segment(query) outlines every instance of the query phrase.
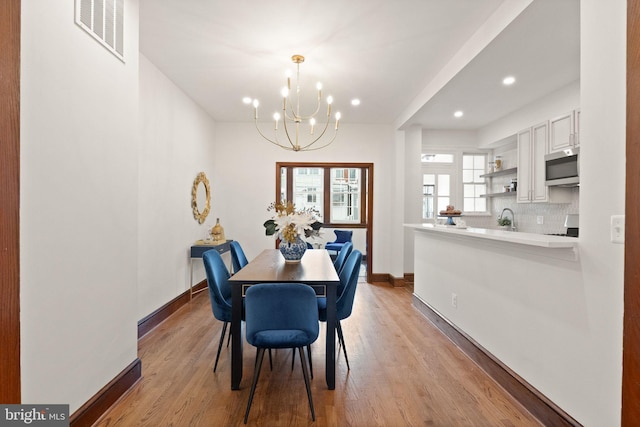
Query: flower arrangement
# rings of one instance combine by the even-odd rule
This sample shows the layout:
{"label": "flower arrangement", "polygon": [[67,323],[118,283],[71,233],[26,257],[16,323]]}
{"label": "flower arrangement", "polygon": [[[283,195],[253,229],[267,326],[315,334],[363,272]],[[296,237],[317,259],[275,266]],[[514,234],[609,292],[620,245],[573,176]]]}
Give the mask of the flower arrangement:
{"label": "flower arrangement", "polygon": [[292,202],[284,201],[271,203],[266,211],[275,211],[275,217],[264,222],[265,234],[270,236],[275,234],[277,238],[293,244],[303,233],[305,237],[319,236],[319,231],[323,224],[318,221],[319,212],[312,208],[308,208],[300,210],[295,210],[295,206]]}

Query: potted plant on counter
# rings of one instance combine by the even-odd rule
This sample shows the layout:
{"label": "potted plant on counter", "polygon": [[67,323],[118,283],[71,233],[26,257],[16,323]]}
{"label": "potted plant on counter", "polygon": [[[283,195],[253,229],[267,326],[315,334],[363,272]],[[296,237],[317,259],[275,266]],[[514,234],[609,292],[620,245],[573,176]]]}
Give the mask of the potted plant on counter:
{"label": "potted plant on counter", "polygon": [[499,226],[502,228],[506,229],[510,228],[510,227],[512,223],[511,219],[507,217],[499,217],[497,221]]}

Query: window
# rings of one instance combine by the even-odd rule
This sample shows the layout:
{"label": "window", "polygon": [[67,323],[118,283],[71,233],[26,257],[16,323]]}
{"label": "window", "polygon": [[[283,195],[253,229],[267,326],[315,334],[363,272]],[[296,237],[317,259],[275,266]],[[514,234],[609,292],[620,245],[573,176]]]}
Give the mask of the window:
{"label": "window", "polygon": [[487,207],[486,198],[481,197],[486,194],[487,185],[485,180],[482,176],[485,172],[485,167],[487,160],[486,155],[482,154],[464,154],[462,163],[463,191],[463,210],[465,213],[476,212],[487,212]]}
{"label": "window", "polygon": [[446,206],[451,204],[451,175],[444,173],[427,173],[423,175],[423,219],[432,219],[436,217],[441,210],[446,210]]}
{"label": "window", "polygon": [[454,154],[448,153],[427,153],[422,155],[420,160],[424,163],[439,163],[452,164],[454,161]]}
{"label": "window", "polygon": [[423,174],[423,210],[422,219],[428,219],[435,217],[434,207],[435,185],[435,174]]}
{"label": "window", "polygon": [[[293,194],[291,198],[284,197],[283,199],[292,200],[296,207],[300,209],[312,208],[320,211],[321,221],[322,219],[322,212],[320,208],[323,204],[324,186],[324,179],[323,174],[324,172],[322,168],[293,168]],[[286,178],[284,181],[286,186]]]}
{"label": "window", "polygon": [[360,205],[361,200],[360,193],[361,184],[360,183],[360,168],[335,168],[331,170],[332,181],[331,179],[331,214],[330,219],[331,223],[357,223],[361,222],[360,213],[361,212]]}
{"label": "window", "polygon": [[327,163],[328,164],[292,163],[277,163],[278,171],[276,184],[279,189],[279,200],[292,200],[297,209],[312,208],[319,212],[320,220],[327,226],[354,226],[365,227],[368,220],[369,189],[372,170],[372,165]]}

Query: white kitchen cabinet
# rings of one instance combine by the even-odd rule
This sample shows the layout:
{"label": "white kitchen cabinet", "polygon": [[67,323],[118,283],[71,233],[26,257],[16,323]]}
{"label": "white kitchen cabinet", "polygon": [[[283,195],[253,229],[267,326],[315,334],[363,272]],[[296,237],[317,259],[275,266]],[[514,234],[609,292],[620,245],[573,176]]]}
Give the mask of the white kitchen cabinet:
{"label": "white kitchen cabinet", "polygon": [[549,122],[545,121],[530,128],[525,129],[517,134],[517,155],[518,161],[517,172],[518,180],[517,203],[570,203],[572,199],[571,188],[549,187],[545,184],[545,156],[547,152],[549,132]]}
{"label": "white kitchen cabinet", "polygon": [[571,148],[578,147],[580,142],[579,138],[580,110],[577,109],[552,119],[549,123],[549,153],[556,152]]}
{"label": "white kitchen cabinet", "polygon": [[547,148],[548,130],[549,124],[547,121],[521,131],[517,134],[518,158],[518,164],[517,168],[518,176],[518,182],[517,201],[520,203],[540,203],[549,201],[549,192],[548,188],[545,184],[545,167],[544,158]]}

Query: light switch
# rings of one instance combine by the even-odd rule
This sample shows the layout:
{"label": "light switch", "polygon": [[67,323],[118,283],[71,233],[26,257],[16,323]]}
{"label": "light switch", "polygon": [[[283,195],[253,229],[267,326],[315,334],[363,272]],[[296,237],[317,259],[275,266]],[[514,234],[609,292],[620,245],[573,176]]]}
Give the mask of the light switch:
{"label": "light switch", "polygon": [[611,242],[616,243],[624,243],[625,231],[625,215],[612,215],[611,218],[611,227],[610,231],[611,235]]}

